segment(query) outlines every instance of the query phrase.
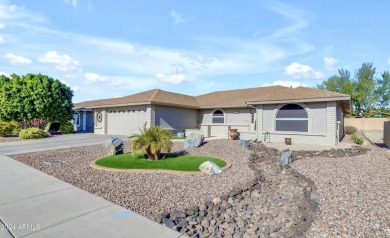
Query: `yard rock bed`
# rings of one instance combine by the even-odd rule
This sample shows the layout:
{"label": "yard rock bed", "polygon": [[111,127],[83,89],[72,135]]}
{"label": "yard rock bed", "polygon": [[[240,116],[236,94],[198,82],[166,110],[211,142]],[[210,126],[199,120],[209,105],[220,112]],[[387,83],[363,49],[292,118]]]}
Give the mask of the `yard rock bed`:
{"label": "yard rock bed", "polygon": [[[208,156],[222,159],[231,163],[232,167],[226,170],[219,176],[201,175],[192,175],[178,176],[166,174],[146,173],[132,173],[97,170],[90,167],[90,162],[106,156],[107,150],[101,145],[97,145],[40,152],[15,155],[11,157],[15,159],[62,180],[82,189],[149,218],[155,220],[158,215],[165,211],[182,210],[187,207],[198,206],[204,201],[210,200],[227,192],[233,188],[252,180],[255,173],[247,167],[247,162],[251,152],[239,145],[239,141],[225,140],[213,140],[206,143],[200,147],[188,150],[188,154]],[[40,167],[40,162],[51,160],[60,160],[64,162]],[[183,150],[183,142],[174,142],[173,152],[179,152]],[[130,149],[129,142],[125,142],[124,150],[126,154]]]}
{"label": "yard rock bed", "polygon": [[221,196],[212,199],[199,206],[195,206],[185,209],[162,213],[157,221],[169,227],[192,237],[290,237],[304,237],[305,233],[310,226],[318,205],[316,201],[318,196],[314,194],[316,190],[314,183],[309,179],[290,168],[281,168],[278,163],[280,153],[277,149],[269,148],[260,143],[253,143],[251,147],[252,153],[249,159],[249,168],[256,173],[253,180],[233,189]]}
{"label": "yard rock bed", "polygon": [[365,154],[369,151],[370,151],[370,148],[361,146],[352,146],[351,148],[341,149],[335,149],[318,151],[308,150],[304,150],[292,151],[291,154],[293,158],[294,161],[305,158],[324,157],[333,157],[337,158],[344,157],[348,157],[360,155]]}
{"label": "yard rock bed", "polygon": [[0,143],[4,143],[9,142],[18,141],[20,140],[18,136],[11,136],[7,137],[0,137]]}
{"label": "yard rock bed", "polygon": [[347,237],[381,238],[390,237],[390,169],[390,162],[379,148],[369,145],[371,150],[360,155],[340,158],[336,157],[324,157],[304,158],[292,163],[291,167],[313,180],[315,182],[319,196],[318,202],[320,208],[310,228],[306,233],[307,237],[338,237],[342,238]]}

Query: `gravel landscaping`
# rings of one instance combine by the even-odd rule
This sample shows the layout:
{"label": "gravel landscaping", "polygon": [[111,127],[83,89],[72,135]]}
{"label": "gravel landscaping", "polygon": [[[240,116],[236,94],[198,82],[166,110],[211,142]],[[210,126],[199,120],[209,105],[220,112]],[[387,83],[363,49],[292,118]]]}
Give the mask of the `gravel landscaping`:
{"label": "gravel landscaping", "polygon": [[380,149],[370,146],[371,150],[366,154],[356,156],[339,158],[319,157],[302,159],[293,163],[292,167],[304,175],[313,180],[318,190],[320,211],[315,218],[311,228],[307,233],[307,237],[377,237],[381,238],[390,237],[390,162],[384,155]]}
{"label": "gravel landscaping", "polygon": [[[157,215],[165,211],[183,209],[190,206],[199,205],[204,202],[222,194],[253,179],[255,173],[248,168],[248,159],[251,151],[240,146],[239,141],[225,140],[214,140],[206,143],[202,146],[188,151],[190,154],[214,157],[223,159],[232,163],[232,167],[218,176],[200,175],[193,175],[179,176],[164,174],[126,173],[96,170],[89,167],[90,161],[106,156],[106,151],[102,145],[89,146],[17,155],[11,156],[13,158],[78,187],[152,219],[156,220]],[[64,162],[41,167],[38,163],[50,160],[60,160]],[[183,147],[183,142],[174,142],[173,151],[181,151]],[[129,151],[129,144],[125,143],[125,152]]]}
{"label": "gravel landscaping", "polygon": [[[106,156],[106,150],[100,145],[65,149],[12,156],[13,158],[74,185],[191,236],[198,237],[376,237],[390,237],[390,160],[384,156],[383,151],[371,145],[355,147],[345,145],[333,148],[318,146],[307,148],[303,145],[289,147],[272,143],[255,143],[252,147],[252,151],[241,147],[239,141],[225,140],[211,140],[199,148],[188,150],[189,154],[220,158],[232,163],[232,167],[219,176],[196,175],[179,176],[164,174],[126,173],[95,170],[89,167],[90,161]],[[277,163],[280,149],[289,148],[298,160],[293,162],[290,169],[281,170]],[[174,142],[173,151],[182,151],[183,142]],[[54,160],[54,164],[41,167],[38,162]],[[124,152],[129,151],[128,141]],[[266,148],[272,146],[278,149]]]}
{"label": "gravel landscaping", "polygon": [[4,143],[9,142],[18,141],[20,140],[18,136],[11,136],[7,137],[0,137],[0,143]]}
{"label": "gravel landscaping", "polygon": [[251,144],[250,148],[252,152],[248,162],[248,168],[255,171],[255,177],[251,181],[233,189],[224,195],[216,197],[211,201],[206,201],[203,205],[190,207],[181,211],[174,211],[162,213],[159,221],[168,227],[192,237],[231,237],[235,238],[268,237],[304,237],[306,231],[310,226],[317,207],[317,197],[314,183],[288,166],[282,169],[279,165],[280,152],[276,149],[266,147],[262,142]]}

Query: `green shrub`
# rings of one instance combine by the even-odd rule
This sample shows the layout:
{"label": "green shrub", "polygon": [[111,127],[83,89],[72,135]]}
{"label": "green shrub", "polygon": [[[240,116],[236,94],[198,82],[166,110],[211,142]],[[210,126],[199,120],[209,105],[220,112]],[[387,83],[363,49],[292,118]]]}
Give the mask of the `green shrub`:
{"label": "green shrub", "polygon": [[357,128],[352,126],[345,126],[344,130],[346,134],[350,134],[349,135],[353,134],[357,132]]}
{"label": "green shrub", "polygon": [[63,134],[69,134],[74,132],[74,125],[72,123],[68,122],[64,123],[61,123],[61,125],[59,129],[59,131]]}
{"label": "green shrub", "polygon": [[364,141],[364,139],[358,136],[354,133],[354,134],[351,135],[351,137],[355,144],[362,145]]}
{"label": "green shrub", "polygon": [[42,130],[38,128],[28,128],[20,131],[19,136],[20,139],[37,139],[46,137],[46,133]]}
{"label": "green shrub", "polygon": [[47,123],[47,124],[45,128],[45,131],[48,132],[50,128],[51,124],[51,122]]}
{"label": "green shrub", "polygon": [[19,124],[17,122],[13,121],[10,122],[0,121],[0,136],[5,137],[3,136],[8,136],[13,134],[17,134],[19,132],[20,128]]}

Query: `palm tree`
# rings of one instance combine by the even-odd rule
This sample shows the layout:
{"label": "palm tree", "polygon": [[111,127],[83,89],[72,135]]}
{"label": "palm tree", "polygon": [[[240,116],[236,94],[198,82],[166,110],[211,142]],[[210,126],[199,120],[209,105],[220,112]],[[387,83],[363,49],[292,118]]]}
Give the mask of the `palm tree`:
{"label": "palm tree", "polygon": [[140,151],[146,151],[147,156],[149,160],[157,160],[161,159],[161,150],[166,150],[164,151],[170,152],[173,145],[171,138],[171,134],[169,131],[162,128],[158,126],[147,128],[145,123],[143,129],[140,129],[141,134],[134,134],[129,137],[134,139],[131,144],[131,149],[133,154]]}

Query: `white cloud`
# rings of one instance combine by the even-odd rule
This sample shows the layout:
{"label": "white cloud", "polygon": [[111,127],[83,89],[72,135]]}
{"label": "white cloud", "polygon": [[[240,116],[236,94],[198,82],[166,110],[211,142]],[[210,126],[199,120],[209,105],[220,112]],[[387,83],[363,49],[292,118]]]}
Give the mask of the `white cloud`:
{"label": "white cloud", "polygon": [[161,82],[165,83],[180,84],[184,83],[188,81],[185,75],[183,74],[168,74],[158,73],[156,76],[157,79]]}
{"label": "white cloud", "polygon": [[82,90],[79,86],[76,86],[72,87],[73,92],[81,92]]}
{"label": "white cloud", "polygon": [[98,84],[112,86],[123,86],[125,85],[118,80],[104,75],[100,75],[95,73],[92,73],[88,72],[90,73],[85,73],[86,82],[92,84]]}
{"label": "white cloud", "polygon": [[61,82],[73,90],[73,92],[77,93],[84,92],[79,86],[72,86],[69,82],[64,80],[60,80]]}
{"label": "white cloud", "polygon": [[0,29],[1,29],[5,27],[5,24],[0,22]]}
{"label": "white cloud", "polygon": [[178,13],[174,10],[172,10],[170,16],[173,18],[174,22],[174,26],[185,23],[185,20],[181,17],[179,13]]}
{"label": "white cloud", "polygon": [[338,62],[338,60],[334,58],[330,57],[324,57],[323,62],[324,60],[325,68],[330,71],[335,70]]}
{"label": "white cloud", "polygon": [[305,87],[306,87],[306,84],[300,82],[286,81],[278,80],[280,81],[276,81],[272,82],[272,84],[267,83],[262,86],[265,86],[280,85],[280,86],[293,87],[293,88],[302,86]]}
{"label": "white cloud", "polygon": [[3,75],[9,77],[10,77],[11,74],[9,73],[4,72],[0,72],[0,76]]}
{"label": "white cloud", "polygon": [[274,3],[268,7],[276,12],[282,16],[290,20],[290,25],[283,28],[279,29],[269,36],[269,37],[274,38],[278,38],[291,35],[291,34],[299,31],[307,27],[309,24],[305,18],[306,13],[305,12],[301,10],[282,3]]}
{"label": "white cloud", "polygon": [[5,56],[5,58],[7,58],[12,65],[27,65],[32,63],[32,60],[29,59],[22,56],[18,56],[11,53],[7,53]]}
{"label": "white cloud", "polygon": [[110,87],[120,87],[122,90],[123,88],[130,89],[138,89],[136,90],[144,89],[148,89],[151,87],[155,87],[156,85],[156,80],[152,80],[149,78],[136,77],[120,76],[111,76],[105,75],[89,72],[88,72],[84,74],[84,75],[86,79],[86,83],[90,85],[90,88],[95,86],[98,88],[102,86],[105,86],[105,88]]}
{"label": "white cloud", "polygon": [[71,5],[75,8],[77,8],[78,4],[78,0],[63,0],[65,3]]}
{"label": "white cloud", "polygon": [[4,42],[4,38],[0,35],[0,43],[3,43]]}
{"label": "white cloud", "polygon": [[40,62],[54,65],[56,70],[63,71],[72,71],[79,70],[80,68],[79,64],[80,65],[78,61],[72,59],[70,56],[66,55],[60,55],[55,51],[48,51],[47,53],[38,59]]}
{"label": "white cloud", "polygon": [[15,20],[19,19],[23,19],[23,23],[30,22],[28,23],[35,22],[42,22],[46,21],[46,18],[41,15],[40,13],[36,12],[31,12],[22,7],[15,5],[9,5],[1,4],[1,0],[0,3],[0,19],[5,19],[5,20],[9,19],[13,21],[8,22],[12,25],[18,24]]}
{"label": "white cloud", "polygon": [[323,77],[324,75],[321,73],[314,70],[314,69],[307,65],[300,64],[295,62],[288,66],[284,68],[285,74],[292,76],[293,78],[300,79],[319,79]]}
{"label": "white cloud", "polygon": [[186,70],[181,66],[179,65],[173,65],[171,69],[171,73],[167,74],[163,73],[157,73],[156,76],[157,80],[164,83],[180,84],[185,83],[189,81],[186,76],[185,73]]}

